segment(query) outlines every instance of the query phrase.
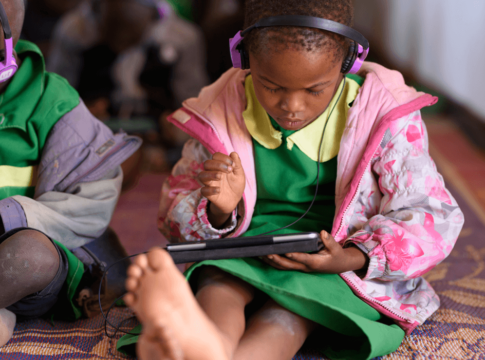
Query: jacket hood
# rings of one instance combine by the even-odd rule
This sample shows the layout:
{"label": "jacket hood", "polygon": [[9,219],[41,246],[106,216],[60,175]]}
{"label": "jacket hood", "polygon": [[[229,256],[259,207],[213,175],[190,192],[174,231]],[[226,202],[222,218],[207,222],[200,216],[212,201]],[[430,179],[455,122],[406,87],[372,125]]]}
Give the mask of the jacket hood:
{"label": "jacket hood", "polygon": [[426,94],[423,92],[419,92],[406,84],[403,77],[400,72],[388,69],[376,63],[369,62],[365,62],[358,73],[359,76],[363,77],[367,80],[369,80],[383,88],[395,101],[395,105],[398,106],[406,104]]}

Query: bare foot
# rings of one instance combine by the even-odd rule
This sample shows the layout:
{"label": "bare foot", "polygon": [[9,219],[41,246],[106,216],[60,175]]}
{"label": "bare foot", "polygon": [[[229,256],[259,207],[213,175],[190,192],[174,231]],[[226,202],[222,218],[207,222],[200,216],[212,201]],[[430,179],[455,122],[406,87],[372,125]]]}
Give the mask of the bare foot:
{"label": "bare foot", "polygon": [[10,339],[12,337],[14,328],[16,323],[16,318],[15,314],[5,309],[0,309],[0,347],[4,346]]}
{"label": "bare foot", "polygon": [[176,267],[168,253],[161,249],[157,248],[152,250],[146,255],[140,255],[135,259],[135,263],[128,269],[128,278],[126,282],[126,287],[129,292],[125,297],[125,303],[134,310],[143,326],[143,330],[137,349],[138,356],[143,360],[162,359],[179,360],[225,360],[229,358],[225,349],[221,335],[215,326],[199,306],[186,280]]}

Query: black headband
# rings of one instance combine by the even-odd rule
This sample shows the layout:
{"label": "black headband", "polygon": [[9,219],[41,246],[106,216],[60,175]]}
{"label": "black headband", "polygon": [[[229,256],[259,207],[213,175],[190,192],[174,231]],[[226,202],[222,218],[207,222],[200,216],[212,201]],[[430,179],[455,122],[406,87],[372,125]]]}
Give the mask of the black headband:
{"label": "black headband", "polygon": [[283,16],[278,16],[263,18],[253,25],[242,31],[241,34],[243,36],[255,28],[281,26],[289,26],[308,27],[320,29],[344,36],[358,43],[366,50],[369,48],[369,41],[359,32],[350,27],[334,21],[316,17],[300,15],[281,15]]}
{"label": "black headband", "polygon": [[3,30],[5,40],[6,39],[8,39],[12,37],[12,35],[8,20],[7,15],[3,6],[0,1],[0,20]]}

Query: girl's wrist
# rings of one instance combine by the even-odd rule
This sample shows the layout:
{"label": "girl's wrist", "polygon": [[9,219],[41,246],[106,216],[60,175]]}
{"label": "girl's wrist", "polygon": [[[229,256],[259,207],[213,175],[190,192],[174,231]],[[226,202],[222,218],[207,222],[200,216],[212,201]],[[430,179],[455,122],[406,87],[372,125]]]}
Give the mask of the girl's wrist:
{"label": "girl's wrist", "polygon": [[207,210],[207,213],[208,219],[211,225],[216,229],[221,229],[227,226],[227,223],[230,221],[231,217],[233,211],[229,212],[229,213],[221,211],[220,209],[211,202],[209,202]]}
{"label": "girl's wrist", "polygon": [[347,256],[347,263],[348,261],[347,271],[352,271],[360,273],[366,273],[368,268],[369,260],[368,256],[356,246],[351,246],[344,249]]}

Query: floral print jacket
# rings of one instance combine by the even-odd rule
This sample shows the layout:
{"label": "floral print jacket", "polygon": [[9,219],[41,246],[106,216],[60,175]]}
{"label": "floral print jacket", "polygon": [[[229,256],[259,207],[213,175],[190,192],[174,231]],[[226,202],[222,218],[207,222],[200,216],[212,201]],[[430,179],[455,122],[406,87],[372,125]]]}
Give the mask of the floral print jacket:
{"label": "floral print jacket", "polygon": [[[365,80],[349,113],[338,156],[336,192],[336,211],[332,232],[335,239],[344,246],[352,241],[370,257],[367,274],[343,273],[342,278],[362,300],[391,318],[409,334],[417,326],[425,321],[440,306],[439,298],[428,282],[420,276],[441,262],[450,254],[464,223],[463,214],[454,199],[445,187],[444,182],[428,152],[427,132],[419,110],[435,103],[437,99],[406,86],[400,73],[386,69],[376,64],[366,62],[359,73]],[[169,117],[169,121],[193,137],[184,147],[183,156],[163,185],[157,226],[170,241],[194,241],[239,236],[249,227],[256,200],[256,181],[251,137],[246,128],[242,115],[246,105],[244,82],[248,72],[232,68],[212,85],[203,89],[198,97],[185,101],[183,107]],[[214,152],[230,154],[233,150],[239,154],[246,174],[246,186],[243,199],[233,214],[232,222],[226,229],[216,230],[209,223],[206,212],[207,200],[201,196],[197,175]]]}

